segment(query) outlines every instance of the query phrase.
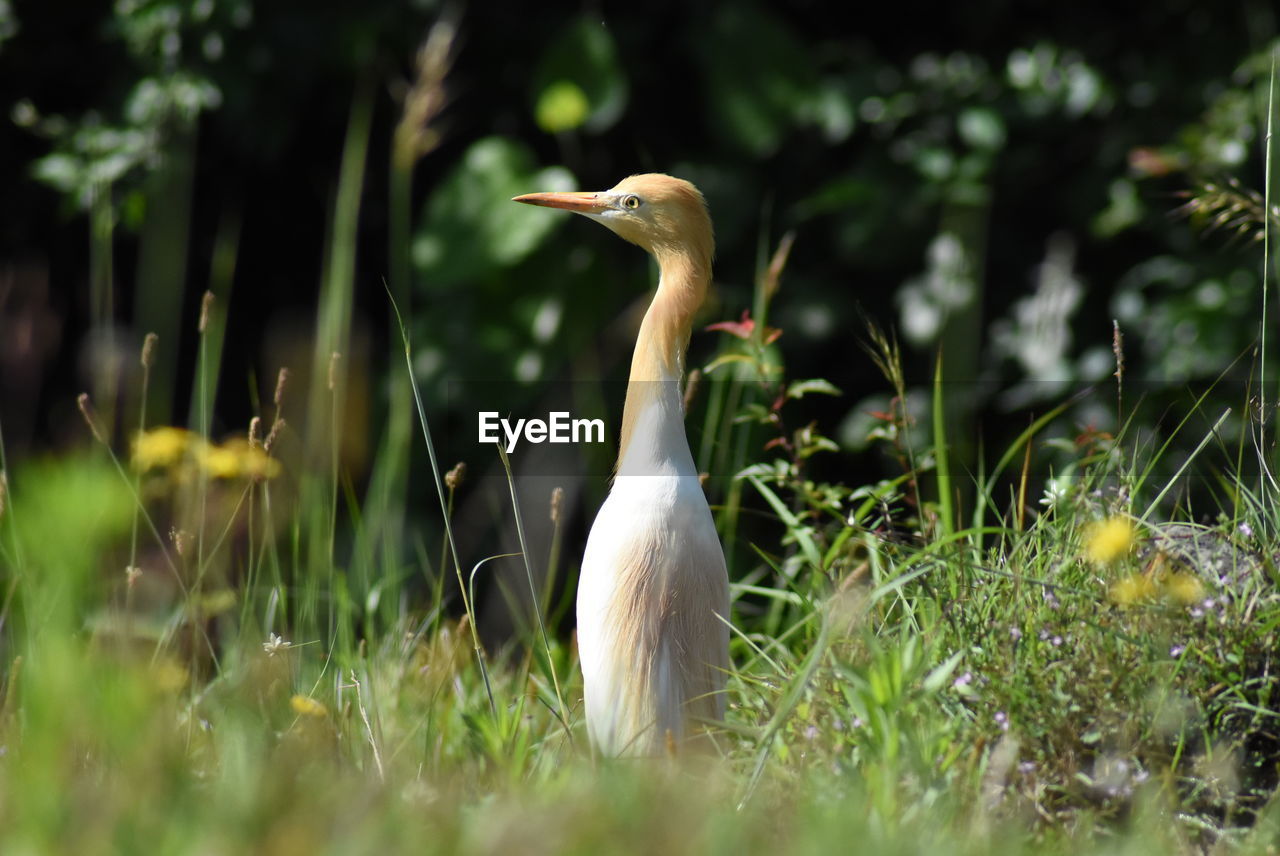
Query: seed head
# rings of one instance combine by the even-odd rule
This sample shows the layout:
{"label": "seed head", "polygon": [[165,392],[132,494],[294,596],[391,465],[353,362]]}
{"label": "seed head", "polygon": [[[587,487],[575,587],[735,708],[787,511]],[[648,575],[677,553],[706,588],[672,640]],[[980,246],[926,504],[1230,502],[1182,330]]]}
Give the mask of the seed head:
{"label": "seed head", "polygon": [[99,425],[88,393],[81,393],[77,399],[78,408],[96,440],[101,443],[105,444],[104,435]]}
{"label": "seed head", "polygon": [[273,423],[271,429],[263,443],[263,447],[264,451],[269,452],[277,440],[281,431],[287,426],[284,419],[277,417]]}
{"label": "seed head", "polygon": [[205,334],[210,314],[215,298],[212,291],[206,291],[203,296],[198,325],[198,333]]}
{"label": "seed head", "polygon": [[562,521],[564,498],[564,489],[557,485],[553,490],[551,495],[550,512],[550,520],[555,525],[559,525]]}
{"label": "seed head", "polygon": [[452,62],[456,28],[452,20],[442,17],[431,29],[416,58],[416,78],[406,96],[401,119],[396,129],[394,139],[394,154],[396,166],[402,170],[411,168],[414,163],[437,146],[442,137],[433,123],[445,106],[447,100],[444,81]]}
{"label": "seed head", "polygon": [[149,369],[154,363],[155,350],[158,344],[158,334],[151,332],[145,336],[140,358],[140,362],[143,367]]}
{"label": "seed head", "polygon": [[1123,382],[1125,366],[1123,343],[1123,336],[1120,329],[1118,321],[1113,319],[1113,332],[1112,349],[1115,360],[1116,368],[1114,375],[1118,382]]}
{"label": "seed head", "polygon": [[280,408],[287,384],[291,373],[287,367],[282,367],[279,371],[273,398],[273,402],[278,412]]}
{"label": "seed head", "polygon": [[170,533],[170,538],[179,556],[185,557],[189,551],[194,536],[189,532],[176,528],[171,528]]}

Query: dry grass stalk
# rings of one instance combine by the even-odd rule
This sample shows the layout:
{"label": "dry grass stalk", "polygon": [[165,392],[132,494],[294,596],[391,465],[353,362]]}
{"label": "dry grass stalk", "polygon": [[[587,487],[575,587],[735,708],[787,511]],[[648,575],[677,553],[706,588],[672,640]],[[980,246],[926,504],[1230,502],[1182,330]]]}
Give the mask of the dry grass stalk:
{"label": "dry grass stalk", "polygon": [[418,51],[415,62],[416,77],[405,96],[402,117],[395,131],[393,152],[396,168],[403,171],[409,170],[417,160],[425,156],[439,144],[442,135],[434,128],[434,121],[443,110],[447,100],[444,81],[452,62],[456,28],[451,20],[443,18],[433,25]]}
{"label": "dry grass stalk", "polygon": [[95,439],[100,443],[106,444],[105,436],[99,424],[91,402],[88,392],[79,394],[77,401],[77,405],[86,423],[90,429]]}
{"label": "dry grass stalk", "polygon": [[281,418],[277,417],[273,423],[271,429],[263,443],[263,450],[269,453],[278,439],[280,434],[286,426],[285,420]]}
{"label": "dry grass stalk", "polygon": [[286,367],[282,367],[279,371],[276,385],[273,397],[273,402],[277,412],[279,412],[290,376],[290,370]]}
{"label": "dry grass stalk", "polygon": [[[1226,231],[1236,238],[1258,242],[1263,240],[1268,218],[1268,211],[1263,196],[1255,190],[1244,187],[1236,178],[1230,178],[1223,184],[1212,182],[1203,182],[1198,189],[1187,191],[1183,194],[1188,200],[1174,212],[1192,219],[1201,225],[1205,232]],[[1271,227],[1280,227],[1280,207],[1272,205],[1270,212]]]}
{"label": "dry grass stalk", "polygon": [[215,298],[214,294],[210,291],[206,291],[203,296],[198,325],[198,332],[203,335],[206,331],[211,311]]}
{"label": "dry grass stalk", "polygon": [[151,332],[145,336],[140,358],[140,363],[144,369],[150,369],[154,364],[155,351],[158,344],[158,334]]}

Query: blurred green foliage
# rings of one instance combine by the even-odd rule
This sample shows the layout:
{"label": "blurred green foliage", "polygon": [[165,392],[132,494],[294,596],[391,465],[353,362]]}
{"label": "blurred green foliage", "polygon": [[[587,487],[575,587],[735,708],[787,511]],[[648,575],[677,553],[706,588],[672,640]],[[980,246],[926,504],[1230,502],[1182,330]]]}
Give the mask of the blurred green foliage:
{"label": "blurred green foliage", "polygon": [[[952,332],[956,383],[997,377],[1030,382],[1021,403],[1056,394],[1039,381],[1089,382],[1103,376],[1113,316],[1130,337],[1130,376],[1163,382],[1213,378],[1256,337],[1259,265],[1236,248],[1197,239],[1192,223],[1168,216],[1181,194],[1228,175],[1260,187],[1261,91],[1269,69],[1265,15],[1238,22],[1196,18],[1195,35],[1176,35],[1176,14],[1134,8],[1086,28],[1066,21],[1052,39],[1032,24],[1006,18],[984,39],[944,16],[911,38],[844,29],[804,6],[718,3],[695,9],[668,5],[650,21],[636,11],[548,14],[533,23],[510,7],[461,11],[442,147],[423,167],[412,252],[424,312],[440,302],[469,329],[464,337],[425,320],[415,339],[434,355],[419,360],[424,380],[453,356],[490,374],[532,380],[555,376],[600,326],[644,290],[617,262],[626,250],[505,203],[515,193],[548,188],[608,186],[627,173],[652,169],[680,172],[705,187],[719,227],[720,318],[746,303],[756,261],[782,227],[796,227],[800,239],[775,320],[789,332],[789,359],[801,374],[867,374],[847,336],[864,314],[898,327],[921,361]],[[196,206],[253,210],[263,192],[277,195],[266,207],[280,217],[304,200],[307,176],[331,171],[334,133],[351,81],[371,75],[394,83],[437,7],[376,3],[363,10],[221,0],[187,2],[119,2],[82,36],[104,44],[115,61],[77,105],[11,87],[5,93],[12,118],[50,141],[50,152],[23,169],[83,207],[95,188],[106,189],[129,227],[147,206],[132,177],[163,163],[168,139],[197,126],[201,142]],[[224,192],[218,176],[248,167],[273,171],[286,164],[297,176]],[[375,284],[385,268],[373,220],[362,227],[361,278]],[[14,46],[45,32],[40,9],[5,11]],[[838,377],[852,419],[875,383]],[[1139,29],[1151,32],[1162,51],[1145,54],[1112,35]],[[264,251],[245,248],[239,276],[252,279]],[[34,61],[17,47],[0,59],[16,69]],[[550,297],[562,304],[552,336],[545,332]],[[310,289],[304,277],[278,299],[298,300]],[[394,120],[396,104],[382,102],[379,122]],[[306,252],[272,241],[273,254]],[[363,305],[379,316],[376,289]],[[979,402],[998,414],[1008,402]],[[1179,60],[1195,44],[1195,61]]]}
{"label": "blurred green foliage", "polygon": [[627,105],[628,93],[627,79],[609,30],[584,16],[570,21],[563,30],[547,47],[532,78],[536,118],[542,130],[553,133],[582,129],[588,132],[601,132],[618,121]]}
{"label": "blurred green foliage", "polygon": [[554,190],[572,190],[573,176],[563,168],[538,169],[528,148],[498,136],[474,142],[464,157],[430,197],[413,244],[413,259],[427,289],[441,292],[483,282],[521,262],[550,236],[558,223],[554,218],[540,217],[531,208],[514,205],[494,205],[494,200],[506,201],[532,187]]}

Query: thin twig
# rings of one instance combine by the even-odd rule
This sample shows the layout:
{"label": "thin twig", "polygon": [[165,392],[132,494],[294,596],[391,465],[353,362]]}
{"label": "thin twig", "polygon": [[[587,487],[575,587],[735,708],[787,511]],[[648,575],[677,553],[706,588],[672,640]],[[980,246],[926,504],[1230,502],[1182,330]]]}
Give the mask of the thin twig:
{"label": "thin twig", "polygon": [[365,726],[367,736],[372,749],[374,759],[380,781],[385,782],[385,771],[377,741],[362,697],[361,684],[357,678],[354,668],[350,673],[350,678],[356,691],[358,708]]}

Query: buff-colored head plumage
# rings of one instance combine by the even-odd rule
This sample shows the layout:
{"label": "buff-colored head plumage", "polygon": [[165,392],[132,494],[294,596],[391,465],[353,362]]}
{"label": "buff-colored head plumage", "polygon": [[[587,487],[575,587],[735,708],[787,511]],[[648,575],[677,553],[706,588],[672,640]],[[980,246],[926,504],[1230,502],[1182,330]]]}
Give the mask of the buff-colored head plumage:
{"label": "buff-colored head plumage", "polygon": [[623,238],[642,247],[663,262],[677,255],[687,256],[694,264],[709,270],[714,251],[714,240],[711,221],[702,193],[690,182],[664,174],[652,173],[629,176],[608,191],[564,193],[535,193],[516,197],[516,201],[574,211],[600,222]]}
{"label": "buff-colored head plumage", "polygon": [[670,252],[687,252],[708,266],[714,253],[714,240],[710,218],[705,200],[700,191],[690,182],[663,174],[643,174],[627,177],[608,192],[621,202],[621,215],[600,220],[623,238],[642,247],[660,258]]}

